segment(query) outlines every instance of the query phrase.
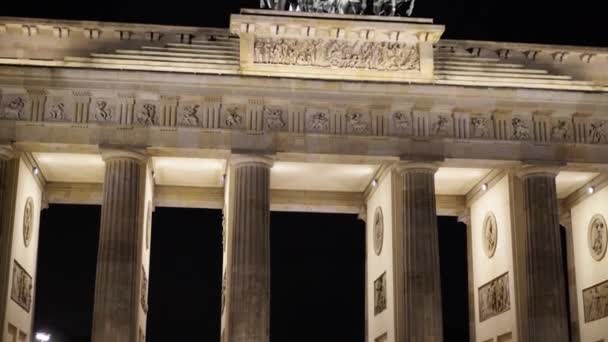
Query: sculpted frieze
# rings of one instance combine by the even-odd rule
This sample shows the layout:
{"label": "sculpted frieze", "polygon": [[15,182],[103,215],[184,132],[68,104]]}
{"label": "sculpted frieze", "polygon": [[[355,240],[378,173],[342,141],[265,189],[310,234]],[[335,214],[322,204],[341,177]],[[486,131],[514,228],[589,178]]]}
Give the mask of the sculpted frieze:
{"label": "sculpted frieze", "polygon": [[588,139],[589,143],[594,144],[604,144],[608,143],[608,121],[595,120],[589,123],[588,135]]}
{"label": "sculpted frieze", "polygon": [[608,281],[604,282],[583,290],[584,313],[585,323],[596,321],[608,317]]}
{"label": "sculpted frieze", "polygon": [[90,122],[105,123],[113,123],[118,122],[118,117],[117,106],[115,101],[111,99],[101,98],[95,98],[91,100],[89,120]]}
{"label": "sculpted frieze", "polygon": [[566,142],[572,140],[572,124],[571,120],[561,118],[553,120],[551,130],[551,137],[552,141],[559,142]]}
{"label": "sculpted frieze", "polygon": [[347,124],[347,133],[364,134],[369,132],[370,124],[370,116],[368,113],[356,112],[350,112],[345,115]]}
{"label": "sculpted frieze", "polygon": [[283,130],[286,126],[285,111],[283,108],[273,107],[264,107],[264,117],[265,125],[266,129],[273,131],[274,130]]}
{"label": "sculpted frieze", "polygon": [[412,123],[412,115],[410,111],[395,111],[391,113],[390,118],[392,122],[391,127],[392,125],[394,131],[396,135],[411,135]]}
{"label": "sculpted frieze", "polygon": [[221,128],[240,129],[244,128],[245,118],[245,112],[246,110],[244,105],[222,105],[221,110]]}
{"label": "sculpted frieze", "polygon": [[329,133],[330,123],[330,116],[329,111],[325,110],[316,110],[307,110],[306,115],[306,123],[307,131],[315,133]]}
{"label": "sculpted frieze", "polygon": [[159,107],[157,103],[147,102],[137,102],[135,106],[134,124],[146,126],[151,126],[159,124]]}
{"label": "sculpted frieze", "polygon": [[24,310],[28,313],[30,313],[32,305],[33,297],[33,280],[31,275],[15,260],[13,267],[12,283],[11,288],[11,299],[16,303]]}
{"label": "sculpted frieze", "polygon": [[451,135],[452,122],[452,118],[447,115],[436,115],[433,119],[431,130],[432,135],[446,137]]}
{"label": "sculpted frieze", "polygon": [[480,287],[478,296],[479,300],[479,312],[480,322],[483,322],[491,318],[510,310],[509,274],[506,273]]}
{"label": "sculpted frieze", "polygon": [[519,117],[513,117],[511,121],[512,127],[512,138],[516,140],[529,140],[531,137],[530,123],[523,119]]}
{"label": "sculpted frieze", "polygon": [[472,116],[470,120],[470,134],[471,138],[481,139],[485,139],[490,137],[490,131],[492,124],[491,120],[487,117],[483,116]]}
{"label": "sculpted frieze", "polygon": [[69,103],[63,98],[52,97],[52,98],[47,99],[47,109],[44,114],[44,121],[51,122],[72,122],[72,108],[71,103]]}
{"label": "sculpted frieze", "polygon": [[178,107],[178,121],[180,126],[189,127],[198,127],[200,124],[200,118],[199,116],[201,112],[201,105],[194,103],[180,103]]}
{"label": "sculpted frieze", "polygon": [[26,106],[28,102],[27,98],[23,95],[9,95],[7,96],[3,96],[1,105],[0,118],[10,120],[26,120]]}
{"label": "sculpted frieze", "polygon": [[362,42],[331,39],[327,40],[315,39],[269,38],[256,38],[254,45],[254,64],[260,64],[332,68],[363,69],[385,71],[420,71],[420,58],[417,46],[403,43],[389,42]]}

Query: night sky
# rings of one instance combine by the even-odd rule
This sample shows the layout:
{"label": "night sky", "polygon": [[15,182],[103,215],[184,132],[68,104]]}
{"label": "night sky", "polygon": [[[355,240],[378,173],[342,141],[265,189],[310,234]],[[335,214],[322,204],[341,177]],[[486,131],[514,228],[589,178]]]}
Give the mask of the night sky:
{"label": "night sky", "polygon": [[[364,224],[353,215],[271,213],[272,294],[271,342],[327,341],[364,342]],[[190,340],[218,342],[220,330],[221,258],[221,211],[214,210],[158,208],[154,214],[149,302],[150,306],[147,335],[149,342]],[[42,212],[36,306],[36,329],[49,330],[59,342],[90,341],[100,210],[99,206],[52,205]],[[436,22],[448,26],[444,38],[528,42],[608,47],[603,1],[550,1],[546,0],[494,1],[417,0],[415,16],[435,18]],[[93,2],[89,3],[53,1],[37,2],[11,2],[12,8],[3,8],[2,15],[31,17],[226,27],[229,15],[244,6],[256,6],[260,1],[206,1],[191,2],[172,0],[158,5],[151,1]],[[453,218],[439,218],[445,341],[461,342],[468,340],[467,274],[466,265],[466,230]]]}

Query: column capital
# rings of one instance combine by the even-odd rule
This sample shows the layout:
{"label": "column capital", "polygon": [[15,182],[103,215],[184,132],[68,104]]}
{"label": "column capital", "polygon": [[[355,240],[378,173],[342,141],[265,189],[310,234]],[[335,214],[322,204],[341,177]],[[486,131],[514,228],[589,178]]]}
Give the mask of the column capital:
{"label": "column capital", "polygon": [[229,165],[233,167],[238,167],[248,165],[261,165],[270,168],[273,166],[274,162],[273,158],[264,155],[248,154],[231,154],[229,161]]}
{"label": "column capital", "polygon": [[532,176],[545,176],[555,178],[559,173],[562,167],[558,165],[543,165],[527,164],[523,165],[517,169],[517,176],[522,179],[525,179]]}
{"label": "column capital", "polygon": [[409,172],[413,172],[436,173],[439,167],[438,163],[430,162],[410,162],[403,161],[395,163],[394,170],[400,173]]}
{"label": "column capital", "polygon": [[121,148],[105,147],[100,147],[100,150],[102,158],[105,162],[118,159],[126,159],[133,160],[139,163],[144,164],[147,162],[148,158],[144,151],[136,149]]}
{"label": "column capital", "polygon": [[[457,220],[462,223],[468,226],[470,226],[471,222],[471,212],[470,208],[466,208],[458,217]],[[470,229],[470,227],[467,227],[467,229]]]}
{"label": "column capital", "polygon": [[13,149],[12,146],[8,145],[0,145],[0,160],[9,160],[13,158],[15,154]]}

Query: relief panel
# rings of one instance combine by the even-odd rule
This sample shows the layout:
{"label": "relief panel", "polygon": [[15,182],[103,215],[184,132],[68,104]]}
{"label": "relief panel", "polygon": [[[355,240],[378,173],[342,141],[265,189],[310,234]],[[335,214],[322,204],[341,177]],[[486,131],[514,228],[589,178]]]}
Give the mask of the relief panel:
{"label": "relief panel", "polygon": [[11,299],[28,313],[30,313],[32,304],[33,290],[33,279],[21,265],[15,260],[14,262],[12,278]]}
{"label": "relief panel", "polygon": [[585,323],[588,323],[608,317],[608,281],[604,282],[583,290],[583,297],[584,313]]}
{"label": "relief panel", "polygon": [[506,273],[480,287],[478,291],[480,322],[483,322],[491,318],[510,310],[509,274]]}

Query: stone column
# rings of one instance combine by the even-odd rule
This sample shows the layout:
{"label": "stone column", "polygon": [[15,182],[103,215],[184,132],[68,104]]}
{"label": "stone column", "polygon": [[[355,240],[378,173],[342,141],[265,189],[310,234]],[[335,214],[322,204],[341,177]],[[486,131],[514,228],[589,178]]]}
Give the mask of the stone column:
{"label": "stone column", "polygon": [[475,298],[474,270],[473,263],[472,235],[471,216],[471,209],[467,208],[458,218],[458,221],[466,225],[467,235],[467,251],[468,285],[468,303],[469,325],[469,342],[476,342],[476,327],[475,304],[474,298]]}
{"label": "stone column", "polygon": [[[434,176],[438,168],[433,164],[411,163],[404,163],[397,166],[394,175],[395,186],[394,191],[396,225],[397,250],[396,270],[401,270],[401,274],[397,273],[397,286],[396,297],[398,309],[396,320],[397,342],[443,342],[439,254]],[[403,293],[403,298],[399,298],[399,293]]]}
{"label": "stone column", "polygon": [[0,145],[0,340],[3,335],[6,328],[5,317],[7,308],[6,305],[9,299],[9,283],[11,268],[11,249],[13,231],[14,209],[15,205],[14,201],[16,190],[16,183],[17,179],[18,165],[11,162],[14,156],[11,146]]}
{"label": "stone column", "polygon": [[566,306],[565,280],[562,268],[562,256],[559,227],[559,217],[555,178],[558,174],[558,169],[532,166],[523,168],[519,174],[523,182],[524,207],[527,229],[525,234],[526,244],[525,258],[527,271],[526,287],[527,291],[527,331],[523,332],[524,341],[535,342],[568,342],[568,324]]}
{"label": "stone column", "polygon": [[229,250],[228,265],[227,312],[228,316],[227,331],[227,342],[269,342],[270,304],[270,245],[269,226],[270,214],[269,195],[271,159],[255,156],[233,155],[230,161],[231,172],[230,181],[231,200],[229,204],[230,208],[228,242]]}
{"label": "stone column", "polygon": [[122,150],[103,150],[102,154],[106,167],[103,194],[98,254],[92,340],[94,342],[132,342],[137,340],[138,326],[138,296],[141,262],[142,216],[146,163],[146,157],[139,153]]}

